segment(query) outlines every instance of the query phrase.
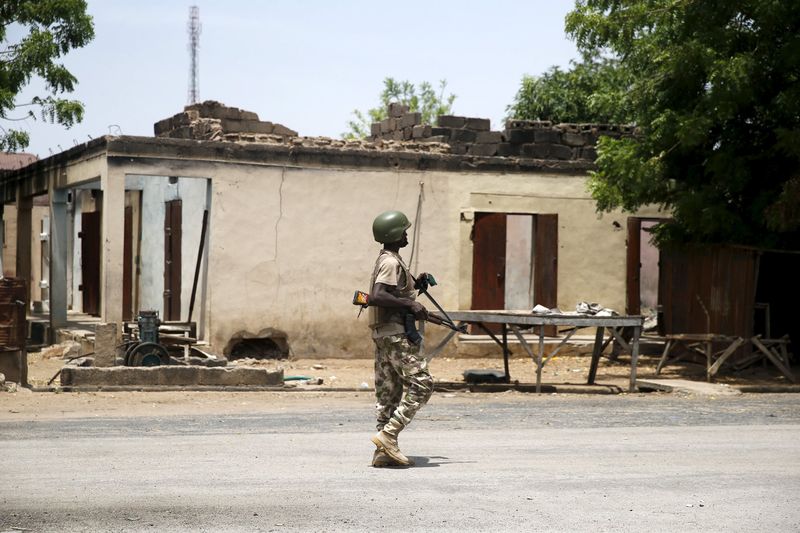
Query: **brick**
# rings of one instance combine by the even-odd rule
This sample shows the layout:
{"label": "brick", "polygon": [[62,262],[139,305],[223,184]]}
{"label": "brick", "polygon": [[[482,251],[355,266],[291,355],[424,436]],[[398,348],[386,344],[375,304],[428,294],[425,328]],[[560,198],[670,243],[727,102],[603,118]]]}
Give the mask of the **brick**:
{"label": "brick", "polygon": [[497,151],[497,144],[471,144],[468,149],[468,154],[478,156],[494,156]]}
{"label": "brick", "polygon": [[465,123],[464,127],[471,130],[476,131],[490,131],[490,121],[489,119],[469,117],[465,119]]}
{"label": "brick", "polygon": [[421,123],[421,113],[416,112],[414,113],[407,113],[403,115],[399,122],[401,128],[410,127]]}
{"label": "brick", "polygon": [[407,105],[404,105],[398,102],[393,102],[388,105],[388,114],[390,118],[398,118],[409,112],[409,109]]}
{"label": "brick", "polygon": [[466,118],[461,116],[443,115],[437,116],[437,126],[441,127],[452,128],[463,128],[466,122]]}
{"label": "brick", "polygon": [[506,131],[506,137],[508,142],[516,144],[523,144],[530,143],[534,142],[535,138],[535,130],[531,129],[511,129]]}
{"label": "brick", "polygon": [[431,137],[431,129],[432,129],[430,125],[415,125],[412,129],[412,137],[416,139],[426,137]]}
{"label": "brick", "polygon": [[477,137],[477,133],[474,131],[463,129],[452,129],[451,139],[457,142],[474,143]]}
{"label": "brick", "polygon": [[497,131],[482,131],[477,133],[476,140],[475,142],[480,143],[492,143],[496,144],[503,141],[503,136],[501,132]]}
{"label": "brick", "polygon": [[538,130],[534,130],[534,143],[547,143],[556,144],[561,143],[561,132],[555,130],[549,129],[542,129]]}

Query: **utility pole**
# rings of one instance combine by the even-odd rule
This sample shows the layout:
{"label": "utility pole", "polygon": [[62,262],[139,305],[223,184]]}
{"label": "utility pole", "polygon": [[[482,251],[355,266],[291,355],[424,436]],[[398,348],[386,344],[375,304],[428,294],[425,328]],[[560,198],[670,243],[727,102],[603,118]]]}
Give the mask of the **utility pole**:
{"label": "utility pole", "polygon": [[189,12],[188,32],[189,36],[190,68],[189,79],[188,104],[195,104],[199,99],[199,87],[198,60],[199,38],[201,31],[201,27],[199,17],[199,8],[196,6],[191,6]]}

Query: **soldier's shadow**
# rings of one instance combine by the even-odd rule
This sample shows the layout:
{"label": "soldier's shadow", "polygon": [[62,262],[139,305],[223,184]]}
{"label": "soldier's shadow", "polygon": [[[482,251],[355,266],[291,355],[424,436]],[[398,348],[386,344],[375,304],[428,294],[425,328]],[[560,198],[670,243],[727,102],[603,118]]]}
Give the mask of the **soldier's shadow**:
{"label": "soldier's shadow", "polygon": [[420,456],[410,456],[408,457],[414,461],[414,466],[410,468],[418,468],[437,467],[450,464],[457,464],[474,463],[477,461],[455,461],[443,456],[432,456],[428,457]]}

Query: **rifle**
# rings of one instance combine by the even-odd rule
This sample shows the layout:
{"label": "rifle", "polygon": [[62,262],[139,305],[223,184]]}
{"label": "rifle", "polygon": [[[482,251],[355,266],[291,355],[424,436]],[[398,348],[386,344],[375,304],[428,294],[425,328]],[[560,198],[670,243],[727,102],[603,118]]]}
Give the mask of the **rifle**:
{"label": "rifle", "polygon": [[[444,317],[434,314],[428,314],[426,321],[443,326],[458,332],[466,333],[466,325],[456,325],[448,315],[427,291],[428,286],[434,286],[437,284],[435,279],[431,274],[426,274],[418,279],[412,276],[415,286],[419,294],[425,294],[442,314]],[[404,327],[405,333],[410,342],[416,345],[421,344],[422,338],[416,327],[416,319],[413,313],[407,313],[404,317]],[[362,291],[355,290],[352,304],[360,306],[359,315],[370,305],[369,300],[369,294]]]}

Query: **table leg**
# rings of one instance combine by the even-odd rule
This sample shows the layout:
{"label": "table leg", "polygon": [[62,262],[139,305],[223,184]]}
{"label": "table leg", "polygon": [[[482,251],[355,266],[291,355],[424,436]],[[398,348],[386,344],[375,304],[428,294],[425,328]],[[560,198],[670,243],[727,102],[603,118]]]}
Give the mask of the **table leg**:
{"label": "table leg", "polygon": [[596,333],[590,365],[588,380],[587,384],[594,384],[598,365],[600,357],[603,347],[604,327],[596,327]]}
{"label": "table leg", "polygon": [[541,379],[543,362],[544,342],[544,327],[539,327],[539,342],[537,358],[537,371],[536,392],[541,394]]}
{"label": "table leg", "polygon": [[712,365],[713,349],[713,344],[710,340],[705,343],[705,350],[707,362],[707,373],[706,371],[707,382],[711,382],[711,374],[710,370]]}
{"label": "table leg", "polygon": [[630,393],[636,392],[636,387],[637,367],[639,355],[639,346],[641,327],[639,326],[634,326],[633,331],[633,338],[631,342],[631,372],[629,390]]}
{"label": "table leg", "polygon": [[666,344],[661,358],[660,359],[655,372],[655,375],[659,375],[662,368],[665,364],[667,360],[669,352],[672,347],[673,341],[669,339]]}
{"label": "table leg", "polygon": [[511,381],[509,369],[509,354],[507,338],[507,324],[502,324],[502,331],[503,353],[504,362],[505,382],[508,383]]}

